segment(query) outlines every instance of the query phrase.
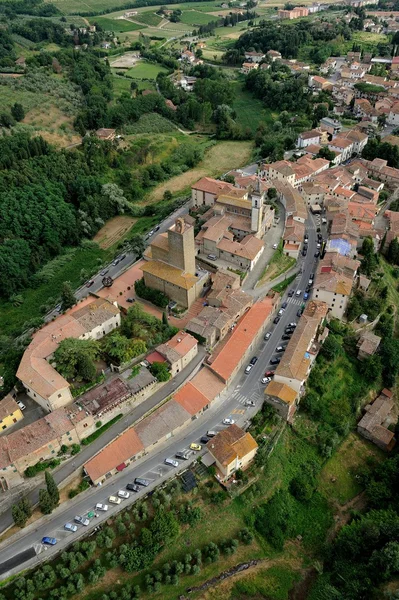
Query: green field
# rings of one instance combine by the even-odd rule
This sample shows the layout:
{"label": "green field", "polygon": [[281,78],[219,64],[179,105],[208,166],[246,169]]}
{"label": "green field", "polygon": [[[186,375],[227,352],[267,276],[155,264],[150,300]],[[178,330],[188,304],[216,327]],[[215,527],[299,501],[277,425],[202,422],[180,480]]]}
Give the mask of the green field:
{"label": "green field", "polygon": [[130,93],[130,86],[131,82],[129,79],[115,75],[114,74],[113,81],[114,95],[114,99],[118,98],[123,92],[127,92]]}
{"label": "green field", "polygon": [[157,15],[152,11],[148,12],[139,13],[139,14],[132,17],[134,20],[149,26],[157,27],[161,22],[163,18]]}
{"label": "green field", "polygon": [[188,11],[183,11],[181,17],[181,22],[190,25],[198,25],[207,24],[218,19],[216,17],[203,12],[199,12],[194,10],[190,10]]}
{"label": "green field", "polygon": [[145,28],[145,26],[125,20],[121,19],[113,19],[106,17],[94,17],[90,18],[90,23],[100,25],[103,29],[107,31],[111,31],[123,33],[124,32],[140,30]]}
{"label": "green field", "polygon": [[254,97],[250,92],[242,89],[243,83],[241,80],[230,83],[234,86],[235,94],[235,99],[232,107],[236,113],[236,121],[245,128],[249,127],[253,133],[261,122],[269,124],[273,123],[273,116],[271,110],[265,108],[262,102]]}
{"label": "green field", "polygon": [[163,133],[176,132],[176,126],[167,119],[156,113],[149,113],[141,116],[138,121],[126,127],[129,134],[141,134],[156,133],[158,134]]}
{"label": "green field", "polygon": [[136,79],[153,79],[155,80],[158,73],[166,73],[167,71],[164,67],[154,64],[146,62],[140,62],[134,67],[133,67],[126,72],[126,76]]}

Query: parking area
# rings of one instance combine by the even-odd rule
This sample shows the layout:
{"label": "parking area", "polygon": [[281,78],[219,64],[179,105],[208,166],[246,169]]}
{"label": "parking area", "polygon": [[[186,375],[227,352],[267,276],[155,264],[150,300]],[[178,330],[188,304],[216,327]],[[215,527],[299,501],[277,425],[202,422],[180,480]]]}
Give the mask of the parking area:
{"label": "parking area", "polygon": [[16,400],[21,401],[25,408],[22,412],[24,418],[12,426],[0,431],[0,435],[9,434],[10,432],[14,432],[40,419],[48,413],[25,393],[22,393],[17,396]]}

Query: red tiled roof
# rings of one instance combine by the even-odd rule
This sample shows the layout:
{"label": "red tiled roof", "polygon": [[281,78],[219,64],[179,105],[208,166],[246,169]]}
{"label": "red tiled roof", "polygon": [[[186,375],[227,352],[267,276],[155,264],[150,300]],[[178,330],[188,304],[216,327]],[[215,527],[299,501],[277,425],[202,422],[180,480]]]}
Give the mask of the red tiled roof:
{"label": "red tiled roof", "polygon": [[144,448],[135,430],[132,428],[125,432],[106,447],[98,454],[85,464],[85,469],[91,480],[95,481],[124,462],[141,452]]}
{"label": "red tiled roof", "polygon": [[210,400],[195,387],[192,382],[187,382],[174,396],[174,400],[178,403],[188,412],[193,416],[199,412],[203,409],[209,404]]}

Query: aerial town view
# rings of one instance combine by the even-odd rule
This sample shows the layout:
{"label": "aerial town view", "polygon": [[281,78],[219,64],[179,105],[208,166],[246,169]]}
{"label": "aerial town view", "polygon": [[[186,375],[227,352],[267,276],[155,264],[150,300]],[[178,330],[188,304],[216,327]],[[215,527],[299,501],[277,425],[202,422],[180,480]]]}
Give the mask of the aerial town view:
{"label": "aerial town view", "polygon": [[0,600],[399,600],[399,0],[242,0],[191,0],[163,4],[151,0],[0,0]]}

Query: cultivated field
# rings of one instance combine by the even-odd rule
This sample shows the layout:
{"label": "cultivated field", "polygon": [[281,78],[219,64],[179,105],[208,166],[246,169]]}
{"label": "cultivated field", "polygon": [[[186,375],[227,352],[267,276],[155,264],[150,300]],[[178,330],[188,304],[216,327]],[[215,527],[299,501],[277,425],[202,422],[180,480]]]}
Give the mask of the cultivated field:
{"label": "cultivated field", "polygon": [[203,161],[196,167],[163,183],[155,188],[149,195],[149,201],[154,202],[160,200],[167,189],[174,193],[185,190],[195,182],[204,176],[213,177],[221,175],[232,168],[232,166],[237,168],[246,164],[250,161],[253,147],[252,142],[242,141],[228,141],[218,143],[210,148],[206,153]]}
{"label": "cultivated field", "polygon": [[97,23],[99,25],[105,30],[113,31],[117,33],[121,33],[126,32],[140,30],[145,28],[145,25],[141,25],[130,20],[122,19],[113,19],[108,17],[98,16],[90,18],[90,23],[93,24]]}
{"label": "cultivated field", "polygon": [[133,67],[126,72],[126,76],[136,79],[151,79],[155,80],[159,73],[166,73],[167,71],[164,67],[154,64],[142,61]]}
{"label": "cultivated field", "polygon": [[93,239],[102,249],[106,250],[119,241],[129,230],[137,220],[136,219],[126,215],[119,215],[109,220],[97,233]]}

